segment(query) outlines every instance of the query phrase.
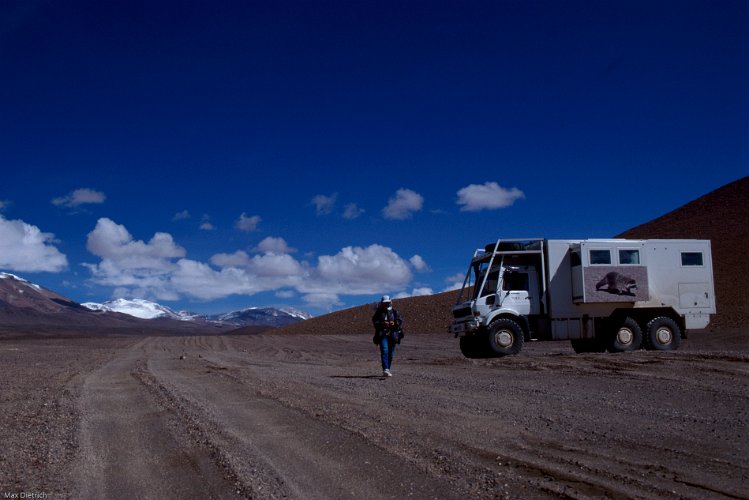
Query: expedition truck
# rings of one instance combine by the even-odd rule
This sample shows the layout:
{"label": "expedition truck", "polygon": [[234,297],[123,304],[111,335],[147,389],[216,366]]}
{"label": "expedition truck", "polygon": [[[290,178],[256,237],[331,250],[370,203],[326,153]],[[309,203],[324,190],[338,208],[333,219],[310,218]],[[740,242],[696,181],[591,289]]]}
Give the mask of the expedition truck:
{"label": "expedition truck", "polygon": [[525,340],[570,340],[575,352],[631,351],[643,347],[656,350],[676,350],[689,329],[705,329],[716,310],[710,240],[654,240],[600,239],[592,240],[501,239],[474,253],[457,302],[452,311],[454,319],[449,331],[460,338],[460,349],[466,357],[489,357],[520,353]]}

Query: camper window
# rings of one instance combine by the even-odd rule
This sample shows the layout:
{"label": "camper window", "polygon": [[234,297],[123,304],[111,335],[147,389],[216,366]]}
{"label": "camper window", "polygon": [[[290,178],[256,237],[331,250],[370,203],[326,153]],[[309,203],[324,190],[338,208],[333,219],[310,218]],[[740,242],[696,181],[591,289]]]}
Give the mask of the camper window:
{"label": "camper window", "polygon": [[590,264],[592,265],[596,264],[611,265],[611,255],[610,250],[590,250]]}
{"label": "camper window", "polygon": [[681,255],[682,266],[703,266],[703,256],[702,252],[682,252]]}
{"label": "camper window", "polygon": [[624,249],[619,249],[619,265],[639,265],[640,261],[639,250],[633,249],[634,250]]}

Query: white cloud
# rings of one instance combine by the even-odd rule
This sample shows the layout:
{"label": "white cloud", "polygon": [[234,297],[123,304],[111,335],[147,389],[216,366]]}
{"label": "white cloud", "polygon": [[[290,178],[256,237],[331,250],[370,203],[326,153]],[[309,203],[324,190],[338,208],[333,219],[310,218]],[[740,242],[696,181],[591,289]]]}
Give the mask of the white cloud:
{"label": "white cloud", "polygon": [[10,205],[10,202],[6,200],[0,200],[0,211],[4,210],[6,208]]}
{"label": "white cloud", "polygon": [[339,306],[343,305],[337,294],[323,293],[311,293],[305,295],[303,298],[304,302],[310,307],[317,307],[326,309],[330,309],[335,306]]}
{"label": "white cloud", "polygon": [[332,213],[337,199],[337,193],[335,193],[330,196],[322,195],[322,194],[314,196],[310,202],[315,206],[316,213],[319,217],[319,215],[326,215]]}
{"label": "white cloud", "polygon": [[84,204],[102,204],[106,199],[106,195],[102,192],[87,188],[81,188],[75,190],[66,196],[54,198],[51,202],[55,205],[70,208],[74,208]]}
{"label": "white cloud", "polygon": [[387,206],[382,210],[383,216],[387,219],[392,219],[403,220],[411,217],[413,213],[422,210],[424,198],[419,194],[409,189],[402,188],[397,190],[395,196],[390,198]]}
{"label": "white cloud", "polygon": [[503,208],[510,206],[517,200],[525,197],[524,193],[516,187],[509,189],[505,189],[495,182],[487,182],[482,185],[472,184],[461,189],[457,192],[458,198],[457,204],[461,206],[461,211],[474,211],[489,210]]}
{"label": "white cloud", "polygon": [[28,224],[20,220],[9,220],[0,215],[0,268],[20,272],[60,272],[67,268],[68,263],[66,256],[53,245],[55,241],[53,234],[43,232],[36,226]]}
{"label": "white cloud", "polygon": [[243,212],[240,216],[235,225],[238,230],[246,232],[251,232],[257,230],[258,225],[262,220],[260,216],[248,216]]}
{"label": "white cloud", "polygon": [[401,289],[412,280],[412,275],[407,262],[399,256],[391,249],[378,244],[374,244],[365,248],[359,247],[345,247],[338,254],[331,256],[320,256],[310,282],[303,282],[300,291],[308,293],[321,292],[331,292],[356,295],[377,293],[383,290]]}
{"label": "white cloud", "polygon": [[253,256],[244,251],[216,254],[206,263],[185,258],[186,252],[167,233],[157,233],[147,242],[134,239],[125,227],[103,217],[88,236],[87,249],[101,259],[99,263],[84,265],[92,272],[92,282],[115,287],[119,295],[166,300],[174,300],[185,295],[207,301],[236,294],[249,295],[261,292],[298,293],[308,303],[330,307],[341,304],[339,295],[374,294],[389,290],[402,290],[412,281],[411,262],[403,259],[390,248],[376,244],[365,247],[346,247],[336,254],[319,256],[314,264],[296,259],[287,252],[292,250],[282,238],[267,238],[258,246],[268,251]]}
{"label": "white cloud", "polygon": [[188,210],[183,210],[183,211],[176,213],[173,218],[174,221],[183,220],[189,219],[191,216]]}
{"label": "white cloud", "polygon": [[352,220],[357,218],[363,214],[365,210],[360,208],[354,203],[349,203],[345,205],[342,217],[347,220]]}
{"label": "white cloud", "polygon": [[215,230],[215,226],[210,222],[205,221],[207,222],[203,222],[199,225],[199,229],[206,231],[211,231]]}
{"label": "white cloud", "polygon": [[156,232],[148,243],[141,240],[135,240],[125,227],[107,218],[100,218],[94,230],[89,233],[87,240],[87,250],[101,259],[100,263],[84,265],[92,272],[93,281],[99,284],[120,287],[127,287],[135,295],[143,297],[152,296],[164,300],[175,300],[178,296],[169,283],[169,276],[176,269],[173,259],[183,257],[186,253],[184,249],[176,244],[170,234]]}
{"label": "white cloud", "polygon": [[418,288],[414,288],[410,293],[406,292],[400,292],[393,297],[396,299],[401,299],[410,297],[423,296],[433,295],[434,293],[432,289],[428,287],[420,287]]}
{"label": "white cloud", "polygon": [[422,257],[417,254],[411,257],[409,261],[415,270],[419,272],[426,272],[431,271],[429,267]]}
{"label": "white cloud", "polygon": [[271,237],[269,236],[261,241],[254,250],[258,252],[267,253],[274,253],[279,254],[292,253],[296,251],[296,249],[289,247],[285,240],[280,237]]}
{"label": "white cloud", "polygon": [[465,273],[457,273],[448,277],[444,281],[448,284],[443,291],[450,291],[454,290],[461,289],[465,278]]}

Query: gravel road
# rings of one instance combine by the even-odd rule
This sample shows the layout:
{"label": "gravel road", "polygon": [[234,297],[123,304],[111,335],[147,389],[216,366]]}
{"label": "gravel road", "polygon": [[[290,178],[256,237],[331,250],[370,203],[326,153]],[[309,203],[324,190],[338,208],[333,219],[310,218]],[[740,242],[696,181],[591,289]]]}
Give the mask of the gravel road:
{"label": "gravel road", "polygon": [[2,398],[0,402],[0,493],[44,493],[50,498],[175,497],[326,498],[518,498],[522,497],[623,498],[746,498],[749,487],[749,386],[749,351],[743,346],[733,350],[705,349],[694,339],[674,353],[574,354],[567,343],[530,343],[519,357],[470,361],[460,356],[455,339],[440,335],[411,335],[396,350],[393,378],[380,378],[377,349],[369,335],[250,335],[246,336],[177,337],[39,338],[0,340]]}

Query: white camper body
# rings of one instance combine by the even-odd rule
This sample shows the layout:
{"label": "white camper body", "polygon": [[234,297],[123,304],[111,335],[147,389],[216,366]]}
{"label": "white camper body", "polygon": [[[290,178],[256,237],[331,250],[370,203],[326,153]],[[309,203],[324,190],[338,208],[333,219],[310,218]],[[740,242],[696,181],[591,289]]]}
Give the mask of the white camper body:
{"label": "white camper body", "polygon": [[449,330],[461,339],[461,349],[467,356],[474,357],[518,353],[525,340],[571,340],[576,351],[585,352],[609,350],[614,352],[646,348],[662,350],[676,349],[687,330],[705,328],[715,310],[714,288],[710,242],[706,240],[629,240],[623,239],[567,240],[524,239],[520,240],[500,240],[474,253],[458,302],[453,309],[454,321]]}

